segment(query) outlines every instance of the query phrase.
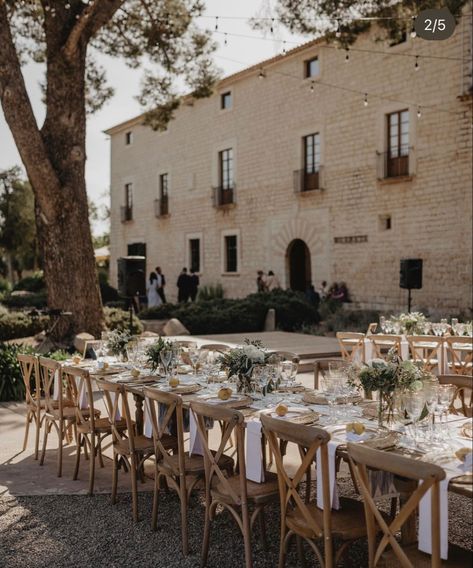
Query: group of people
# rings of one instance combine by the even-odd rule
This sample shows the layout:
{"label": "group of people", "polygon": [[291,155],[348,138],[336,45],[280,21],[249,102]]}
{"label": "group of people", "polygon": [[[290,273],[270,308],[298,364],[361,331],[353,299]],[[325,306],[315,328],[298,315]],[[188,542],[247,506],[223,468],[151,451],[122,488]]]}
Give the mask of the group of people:
{"label": "group of people", "polygon": [[[159,265],[154,271],[150,273],[149,279],[146,287],[148,308],[158,307],[166,302],[165,290],[166,280]],[[199,285],[199,277],[192,269],[189,275],[187,269],[184,266],[177,280],[178,296],[178,302],[182,302],[195,301],[197,297]]]}
{"label": "group of people", "polygon": [[261,270],[257,271],[257,281],[256,279],[257,287],[257,292],[269,292],[275,289],[279,289],[281,287],[278,279],[272,270],[269,271],[267,275]]}
{"label": "group of people", "polygon": [[315,288],[314,284],[310,284],[307,288],[306,293],[306,297],[309,302],[317,307],[323,301],[333,300],[341,302],[349,302],[349,296],[348,289],[345,283],[343,282],[339,284],[335,281],[329,288],[326,281],[322,281],[319,287]]}

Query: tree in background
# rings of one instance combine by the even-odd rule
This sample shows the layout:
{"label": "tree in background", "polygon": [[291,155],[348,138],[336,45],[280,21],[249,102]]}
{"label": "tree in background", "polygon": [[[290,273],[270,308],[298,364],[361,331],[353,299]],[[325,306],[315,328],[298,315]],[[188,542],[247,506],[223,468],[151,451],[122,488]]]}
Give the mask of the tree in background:
{"label": "tree in background", "polygon": [[13,282],[15,272],[18,279],[22,279],[22,271],[26,269],[34,269],[38,267],[36,231],[34,216],[34,197],[32,189],[29,183],[22,179],[21,171],[17,166],[0,172],[0,247],[6,262],[8,277]]}
{"label": "tree in background", "polygon": [[[197,29],[193,19],[202,13],[205,4],[200,0],[0,0],[0,98],[4,114],[27,172],[35,197],[35,216],[47,288],[49,307],[73,312],[73,329],[99,334],[103,324],[103,313],[100,299],[89,220],[85,178],[86,149],[85,144],[87,112],[98,110],[114,92],[105,84],[105,73],[93,57],[99,52],[115,57],[122,57],[132,67],[147,66],[140,101],[148,111],[147,122],[154,128],[162,128],[171,119],[180,100],[174,87],[175,77],[180,76],[194,97],[208,96],[217,77],[210,57],[214,47],[207,32]],[[45,63],[45,121],[40,127],[36,120],[22,74],[22,67],[29,59]]]}

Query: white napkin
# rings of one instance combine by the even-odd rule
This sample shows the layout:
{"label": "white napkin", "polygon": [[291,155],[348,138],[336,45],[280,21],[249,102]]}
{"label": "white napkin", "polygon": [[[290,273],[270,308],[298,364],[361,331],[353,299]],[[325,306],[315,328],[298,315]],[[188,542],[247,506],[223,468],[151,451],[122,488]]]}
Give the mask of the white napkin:
{"label": "white napkin", "polygon": [[356,432],[348,432],[347,431],[346,436],[347,441],[352,442],[357,442],[366,440],[370,438],[371,434],[367,432],[364,432],[364,433],[360,435],[355,433]]}
{"label": "white napkin", "polygon": [[409,358],[409,344],[407,340],[403,337],[403,339],[401,341],[401,359],[404,360],[408,360]]}
{"label": "white napkin", "polygon": [[364,356],[365,354],[364,362],[366,362],[370,361],[373,357],[373,343],[371,339],[365,337],[364,342]]}
{"label": "white napkin", "polygon": [[[80,409],[84,409],[88,408],[88,398],[85,380],[82,383],[79,394],[78,398],[79,400],[79,407]],[[80,381],[79,377],[76,377],[76,385],[79,386],[80,382]]]}
{"label": "white napkin", "polygon": [[143,432],[144,436],[148,438],[152,438],[153,436],[153,432],[151,416],[151,411],[149,403],[149,401],[146,397],[144,400],[144,409],[143,411],[144,415],[143,420],[144,418],[144,423]]}
{"label": "white napkin", "polygon": [[[336,481],[336,451],[341,442],[332,440],[328,441],[328,458],[329,480],[329,489],[332,508],[338,510],[340,506]],[[321,454],[320,449],[317,452],[316,470],[317,490],[317,505],[320,509],[324,509],[324,504],[322,484],[322,471]]]}
{"label": "white napkin", "polygon": [[[121,418],[121,414],[120,409],[118,404],[116,414],[115,421],[119,421]],[[112,409],[114,404],[115,398],[115,393],[113,392],[109,392],[110,397],[111,399],[112,407]]]}
{"label": "white napkin", "polygon": [[197,424],[193,413],[190,409],[189,416],[189,429],[190,433],[189,454],[190,455],[194,454],[203,456],[203,446],[201,438],[199,433],[197,429]]}
{"label": "white napkin", "polygon": [[261,435],[262,423],[258,420],[252,420],[247,422],[246,433],[246,478],[251,481],[258,483],[261,483],[265,481],[263,463],[263,459]]}
{"label": "white napkin", "polygon": [[53,395],[53,400],[58,400],[59,398],[60,380],[61,382],[60,375],[60,370],[56,370],[54,374]]}

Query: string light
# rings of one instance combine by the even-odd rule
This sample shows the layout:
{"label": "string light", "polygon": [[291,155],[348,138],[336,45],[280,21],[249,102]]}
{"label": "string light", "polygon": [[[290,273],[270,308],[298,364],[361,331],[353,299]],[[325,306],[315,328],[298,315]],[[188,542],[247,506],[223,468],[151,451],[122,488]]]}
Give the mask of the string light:
{"label": "string light", "polygon": [[417,117],[420,118],[421,118],[422,114],[421,112],[421,108],[419,105],[417,108]]}
{"label": "string light", "polygon": [[68,10],[69,10],[71,6],[70,3],[66,3],[65,5],[65,9]]}
{"label": "string light", "polygon": [[218,26],[219,18],[220,17],[216,16],[215,21],[215,31],[218,31]]}
{"label": "string light", "polygon": [[418,71],[419,69],[419,56],[416,56],[415,60],[415,64],[414,67],[415,71]]}
{"label": "string light", "polygon": [[349,50],[348,46],[346,49],[345,62],[348,63],[350,59]]}
{"label": "string light", "polygon": [[224,38],[224,45],[226,46],[228,44],[227,37],[227,33],[225,33]]}
{"label": "string light", "polygon": [[287,53],[286,44],[286,40],[284,40],[282,44],[282,53],[285,55]]}
{"label": "string light", "polygon": [[313,80],[311,81],[310,92],[313,93],[315,92],[315,81]]}
{"label": "string light", "polygon": [[263,79],[266,78],[266,75],[263,68],[260,68],[260,70],[258,76],[259,79]]}
{"label": "string light", "polygon": [[273,34],[274,32],[274,18],[271,18],[271,22],[270,33]]}
{"label": "string light", "polygon": [[368,102],[368,94],[366,93],[365,92],[364,99],[363,103],[365,107],[367,107],[369,103]]}
{"label": "string light", "polygon": [[336,37],[339,38],[341,37],[340,22],[340,20],[337,20],[337,28],[335,34]]}
{"label": "string light", "polygon": [[412,19],[412,26],[410,34],[411,38],[416,38],[417,34],[415,28],[415,23],[416,19],[414,16]]}

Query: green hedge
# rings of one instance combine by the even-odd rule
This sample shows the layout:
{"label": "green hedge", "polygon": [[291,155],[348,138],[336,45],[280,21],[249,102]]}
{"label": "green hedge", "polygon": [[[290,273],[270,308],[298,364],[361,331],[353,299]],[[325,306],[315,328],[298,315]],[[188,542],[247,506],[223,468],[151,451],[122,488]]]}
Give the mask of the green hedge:
{"label": "green hedge", "polygon": [[[111,330],[129,331],[129,312],[118,308],[106,307],[104,309],[105,323],[108,329]],[[133,335],[142,333],[144,328],[143,325],[136,315],[133,315],[132,327],[131,334]]]}
{"label": "green hedge", "polygon": [[44,278],[42,271],[38,271],[32,275],[25,277],[20,280],[14,285],[13,290],[22,290],[32,292],[40,292],[44,290],[46,286]]}
{"label": "green hedge", "polygon": [[263,330],[267,310],[273,307],[276,311],[276,319],[277,327],[285,331],[292,331],[302,326],[316,323],[319,319],[316,309],[307,302],[303,294],[291,291],[275,290],[270,293],[263,293],[253,294],[243,299],[231,299],[217,298],[210,300],[203,300],[195,303],[177,304],[166,304],[157,308],[153,308],[142,311],[139,315],[141,319],[162,319],[177,318],[187,327],[192,334],[232,333],[256,332]]}
{"label": "green hedge", "polygon": [[47,296],[45,291],[41,291],[24,296],[18,296],[9,294],[4,297],[2,301],[3,304],[10,308],[17,308],[15,309],[24,308],[45,308],[47,305]]}
{"label": "green hedge", "polygon": [[48,323],[49,319],[44,316],[33,318],[25,313],[19,312],[8,312],[0,311],[0,341],[31,336],[35,335],[45,329]]}

